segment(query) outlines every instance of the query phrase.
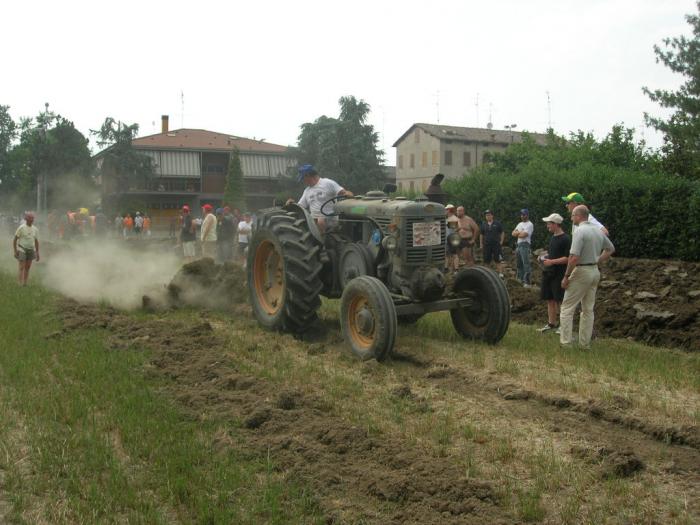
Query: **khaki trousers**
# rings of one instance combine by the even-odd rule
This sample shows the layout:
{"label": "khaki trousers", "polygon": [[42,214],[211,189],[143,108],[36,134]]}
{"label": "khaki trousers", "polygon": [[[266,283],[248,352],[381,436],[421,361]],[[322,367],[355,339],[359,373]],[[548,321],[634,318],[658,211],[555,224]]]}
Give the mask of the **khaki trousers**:
{"label": "khaki trousers", "polygon": [[584,347],[589,347],[593,331],[595,298],[598,284],[600,280],[600,275],[597,265],[590,266],[577,266],[572,273],[560,308],[560,344],[572,344],[573,318],[577,305],[581,303],[581,311],[579,325],[579,344]]}

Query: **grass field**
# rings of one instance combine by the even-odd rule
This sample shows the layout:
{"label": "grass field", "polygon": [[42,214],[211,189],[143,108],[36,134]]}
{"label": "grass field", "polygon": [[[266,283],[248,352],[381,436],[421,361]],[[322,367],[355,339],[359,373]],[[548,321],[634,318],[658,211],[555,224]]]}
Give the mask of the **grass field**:
{"label": "grass field", "polygon": [[[617,523],[693,523],[700,518],[700,456],[694,439],[700,419],[700,359],[698,355],[615,340],[596,340],[591,351],[561,351],[555,337],[539,334],[532,327],[513,324],[501,345],[493,347],[458,340],[446,315],[432,315],[401,329],[395,357],[384,364],[359,362],[344,352],[337,334],[337,304],[327,300],[320,314],[328,333],[318,342],[300,342],[286,335],[261,332],[249,316],[187,310],[153,314],[109,312],[105,305],[78,311],[76,316],[110,316],[109,328],[91,326],[89,321],[64,332],[59,309],[72,307],[36,284],[20,290],[11,278],[0,273],[0,522],[50,523],[461,523],[470,513],[456,506],[462,495],[439,503],[418,477],[444,488],[455,482],[488,484],[494,504],[481,509],[472,522]],[[169,345],[183,334],[193,334],[191,350],[175,353]],[[297,395],[296,410],[280,410],[280,392]],[[204,325],[213,339],[197,339]],[[406,466],[396,466],[393,456],[405,459]]]}

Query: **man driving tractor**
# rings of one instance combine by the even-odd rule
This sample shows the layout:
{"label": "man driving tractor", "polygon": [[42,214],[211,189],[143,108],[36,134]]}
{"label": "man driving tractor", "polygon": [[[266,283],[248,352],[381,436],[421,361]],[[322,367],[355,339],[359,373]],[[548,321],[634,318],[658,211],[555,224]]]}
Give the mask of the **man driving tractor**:
{"label": "man driving tractor", "polygon": [[[298,170],[298,181],[303,182],[306,187],[301,198],[297,204],[301,207],[307,209],[318,226],[321,233],[325,232],[327,228],[337,223],[337,218],[332,216],[334,209],[334,202],[330,202],[321,210],[322,205],[335,197],[339,196],[352,197],[353,193],[345,189],[332,179],[322,178],[311,164],[304,164]],[[286,203],[288,205],[295,202],[293,199],[288,199]]]}

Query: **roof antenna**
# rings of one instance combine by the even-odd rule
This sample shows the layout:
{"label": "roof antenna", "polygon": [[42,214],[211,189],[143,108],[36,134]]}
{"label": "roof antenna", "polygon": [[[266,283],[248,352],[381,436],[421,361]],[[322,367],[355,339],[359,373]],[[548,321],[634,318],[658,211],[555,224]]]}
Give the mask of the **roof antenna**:
{"label": "roof antenna", "polygon": [[441,91],[437,90],[436,97],[436,108],[437,122],[439,125],[440,121],[440,92]]}
{"label": "roof antenna", "polygon": [[547,97],[547,102],[548,122],[548,130],[552,130],[551,111],[551,106],[550,93],[547,89],[546,93]]}
{"label": "roof antenna", "polygon": [[479,125],[479,94],[477,91],[476,98],[475,106],[476,110],[476,126],[478,129]]}
{"label": "roof antenna", "polygon": [[492,112],[493,106],[491,102],[489,104],[489,119],[487,125],[487,129],[493,129],[492,116]]}
{"label": "roof antenna", "polygon": [[181,88],[181,128],[184,129],[184,92]]}

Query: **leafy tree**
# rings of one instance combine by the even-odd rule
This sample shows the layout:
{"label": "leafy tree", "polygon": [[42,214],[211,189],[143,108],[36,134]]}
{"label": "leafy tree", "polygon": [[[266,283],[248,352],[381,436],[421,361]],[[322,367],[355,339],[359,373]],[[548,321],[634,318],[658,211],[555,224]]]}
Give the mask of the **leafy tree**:
{"label": "leafy tree", "polygon": [[242,211],[246,209],[245,186],[244,188],[243,172],[238,148],[234,148],[229,158],[228,171],[224,195],[224,202],[233,209],[238,209]]}
{"label": "leafy tree", "polygon": [[[664,165],[667,172],[700,180],[700,17],[697,13],[685,16],[692,29],[692,37],[683,36],[663,39],[665,50],[658,46],[654,46],[657,61],[662,63],[673,71],[686,77],[685,83],[677,90],[650,90],[644,86],[643,91],[653,100],[665,108],[670,108],[676,110],[668,120],[644,114],[646,122],[664,134],[664,144],[662,148],[664,155]],[[700,1],[697,6],[700,13]]]}
{"label": "leafy tree", "polygon": [[99,130],[91,130],[92,134],[97,137],[98,146],[107,148],[100,154],[101,160],[100,171],[103,176],[103,186],[118,192],[123,192],[134,186],[143,188],[156,172],[152,157],[139,152],[133,148],[132,142],[138,133],[138,124],[127,125],[115,120],[111,117],[107,117]]}
{"label": "leafy tree", "polygon": [[331,178],[350,190],[357,193],[380,187],[384,179],[383,154],[378,148],[378,135],[367,121],[370,110],[369,104],[352,96],[339,98],[340,114],[338,118],[322,116],[311,123],[302,124],[298,142],[300,163],[313,163],[322,176]]}
{"label": "leafy tree", "polygon": [[[91,158],[87,139],[74,126],[72,122],[48,110],[48,103],[47,108],[35,118],[25,118],[20,121],[20,142],[7,154],[6,175],[5,180],[21,203],[27,207],[32,202],[39,180],[46,188],[46,204],[50,207],[63,206],[74,197],[82,203],[86,194],[94,187],[91,168]],[[80,195],[72,195],[77,188],[81,190]],[[91,198],[95,196],[93,191]]]}
{"label": "leafy tree", "polygon": [[11,174],[9,164],[9,158],[11,147],[18,134],[17,125],[11,117],[9,112],[10,106],[0,105],[0,195],[6,197],[16,189],[12,184],[13,180],[10,179]]}

